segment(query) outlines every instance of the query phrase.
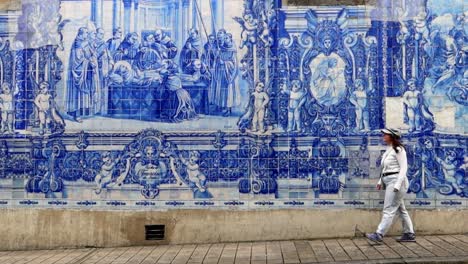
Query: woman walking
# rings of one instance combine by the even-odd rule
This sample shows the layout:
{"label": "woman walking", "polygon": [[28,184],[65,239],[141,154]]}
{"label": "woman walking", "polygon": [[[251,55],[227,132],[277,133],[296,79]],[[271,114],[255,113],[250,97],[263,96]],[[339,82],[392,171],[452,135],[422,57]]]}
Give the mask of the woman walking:
{"label": "woman walking", "polygon": [[367,238],[374,242],[381,243],[383,237],[391,226],[395,215],[399,213],[403,226],[403,235],[396,241],[403,242],[415,242],[415,236],[411,219],[405,207],[404,198],[409,186],[409,182],[407,176],[407,170],[408,168],[406,152],[404,147],[400,141],[401,135],[396,129],[382,129],[383,136],[383,140],[388,147],[382,158],[381,162],[382,170],[380,179],[377,185],[377,190],[385,189],[385,198],[382,219],[375,233],[367,234]]}

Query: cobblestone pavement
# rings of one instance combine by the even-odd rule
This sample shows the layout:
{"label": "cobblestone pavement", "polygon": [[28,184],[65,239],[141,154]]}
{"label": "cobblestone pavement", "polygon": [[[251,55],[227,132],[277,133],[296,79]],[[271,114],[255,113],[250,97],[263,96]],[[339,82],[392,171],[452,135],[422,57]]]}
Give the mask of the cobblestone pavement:
{"label": "cobblestone pavement", "polygon": [[385,238],[385,243],[378,245],[371,244],[363,238],[302,241],[290,241],[237,243],[186,245],[174,245],[110,248],[68,249],[58,250],[20,251],[0,251],[0,264],[6,264],[20,263],[29,264],[43,263],[50,264],[68,263],[79,264],[118,264],[132,264],[173,263],[182,264],[189,263],[193,264],[198,263],[243,264],[250,263],[260,264],[281,263],[468,263],[468,235],[447,235],[445,236],[425,236],[417,238],[417,243],[398,243],[392,238]]}

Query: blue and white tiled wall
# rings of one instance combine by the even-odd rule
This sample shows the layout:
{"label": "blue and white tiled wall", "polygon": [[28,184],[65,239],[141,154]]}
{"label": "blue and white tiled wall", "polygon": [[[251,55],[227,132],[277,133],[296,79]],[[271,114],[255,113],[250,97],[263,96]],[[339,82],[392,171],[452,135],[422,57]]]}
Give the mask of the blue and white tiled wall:
{"label": "blue and white tiled wall", "polygon": [[375,6],[286,6],[275,0],[24,0],[20,9],[0,13],[0,78],[2,85],[0,97],[1,122],[0,137],[0,207],[94,208],[117,209],[216,208],[380,208],[382,195],[374,189],[379,172],[378,163],[383,150],[379,130],[386,126],[402,129],[408,152],[410,185],[408,206],[421,208],[448,207],[468,207],[467,143],[468,47],[468,14],[461,0],[444,1],[432,0],[378,0]]}

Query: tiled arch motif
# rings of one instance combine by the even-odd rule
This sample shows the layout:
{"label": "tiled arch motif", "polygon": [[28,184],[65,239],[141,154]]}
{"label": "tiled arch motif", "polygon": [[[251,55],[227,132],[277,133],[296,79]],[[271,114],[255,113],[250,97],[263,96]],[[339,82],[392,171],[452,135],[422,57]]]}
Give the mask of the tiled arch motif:
{"label": "tiled arch motif", "polygon": [[[168,19],[160,23],[191,23],[196,29],[181,33],[169,27],[153,30],[142,28],[134,39],[126,20],[121,21],[123,34],[129,32],[115,50],[111,52],[112,38],[104,45],[98,37],[93,48],[79,46],[92,41],[80,39],[80,28],[86,28],[87,34],[99,36],[98,21],[81,26],[80,21],[67,17],[66,4],[59,2],[39,11],[62,16],[55,21],[58,34],[49,37],[50,45],[24,38],[22,32],[32,31],[27,19],[30,6],[23,6],[23,15],[18,18],[20,33],[6,41],[2,39],[2,80],[11,86],[14,111],[8,110],[8,93],[2,92],[2,133],[0,137],[0,206],[140,208],[189,208],[220,207],[253,208],[276,207],[372,207],[380,205],[380,196],[372,187],[378,174],[379,157],[384,148],[380,142],[379,129],[389,125],[403,130],[411,166],[409,173],[411,206],[432,208],[438,206],[466,207],[467,185],[466,86],[466,34],[459,26],[465,17],[456,7],[448,11],[421,1],[411,4],[401,1],[377,1],[377,6],[282,6],[279,2],[266,0],[236,1],[244,7],[236,13],[225,8],[230,0],[225,0],[224,10],[211,2],[212,34],[208,33],[197,1],[176,1],[164,7]],[[80,52],[100,52],[95,62],[96,74],[88,72],[82,83],[74,84],[80,65],[73,56]],[[150,0],[139,4],[146,15],[154,6]],[[218,18],[223,12],[235,15],[232,23]],[[91,11],[95,20],[98,13],[95,5]],[[107,55],[112,65],[105,72]],[[215,28],[222,20],[225,29]],[[85,108],[79,108],[71,95]],[[67,36],[72,28],[79,32]],[[40,105],[45,102],[47,110],[41,110]],[[94,96],[100,100],[86,102]]]}

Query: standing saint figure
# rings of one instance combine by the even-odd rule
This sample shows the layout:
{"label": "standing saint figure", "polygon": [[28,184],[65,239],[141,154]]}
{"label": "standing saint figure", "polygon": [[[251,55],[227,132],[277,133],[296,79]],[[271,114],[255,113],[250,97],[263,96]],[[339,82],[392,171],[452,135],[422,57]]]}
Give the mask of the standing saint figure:
{"label": "standing saint figure", "polygon": [[224,35],[224,41],[219,47],[219,52],[215,62],[213,77],[210,92],[210,102],[215,105],[218,109],[222,111],[223,116],[230,116],[232,107],[239,105],[240,98],[239,91],[236,81],[238,70],[237,51],[232,38],[231,34],[228,33]]}
{"label": "standing saint figure", "polygon": [[77,37],[72,45],[69,62],[68,78],[67,83],[67,93],[66,109],[68,114],[73,117],[75,121],[79,121],[80,117],[95,115],[95,99],[99,98],[100,88],[98,62],[95,52],[88,41],[88,29],[83,27],[78,30]]}
{"label": "standing saint figure", "polygon": [[127,61],[133,65],[140,49],[140,44],[138,40],[138,38],[139,38],[137,33],[128,33],[125,37],[124,41],[122,42],[117,50],[114,54],[113,60],[118,61],[124,60]]}
{"label": "standing saint figure", "polygon": [[178,50],[176,45],[172,39],[168,36],[164,34],[164,33],[161,29],[157,29],[155,30],[154,39],[155,37],[154,46],[155,48],[159,53],[163,59],[173,59],[176,57]]}
{"label": "standing saint figure", "polygon": [[106,43],[110,52],[112,56],[113,57],[118,49],[122,41],[122,31],[120,27],[113,29],[113,37],[109,39],[108,39]]}
{"label": "standing saint figure", "polygon": [[203,49],[204,49],[202,56],[202,61],[208,68],[211,72],[213,69],[217,50],[216,43],[216,36],[212,34],[210,34],[208,38],[208,42],[206,43],[205,44]]}
{"label": "standing saint figure", "polygon": [[189,66],[191,65],[193,61],[201,59],[202,47],[203,49],[202,44],[200,36],[198,30],[194,28],[192,28],[189,32],[189,37],[186,41],[184,46],[181,51],[180,56],[180,61],[179,65],[180,65],[183,73],[185,73],[189,70]]}
{"label": "standing saint figure", "polygon": [[96,39],[95,44],[96,54],[98,62],[99,75],[99,79],[101,90],[101,96],[100,94],[101,101],[98,105],[97,111],[104,115],[108,113],[108,76],[110,71],[112,67],[113,61],[111,53],[108,48],[108,46],[104,39],[105,31],[101,28],[96,29]]}

